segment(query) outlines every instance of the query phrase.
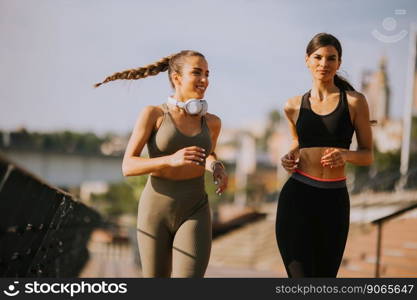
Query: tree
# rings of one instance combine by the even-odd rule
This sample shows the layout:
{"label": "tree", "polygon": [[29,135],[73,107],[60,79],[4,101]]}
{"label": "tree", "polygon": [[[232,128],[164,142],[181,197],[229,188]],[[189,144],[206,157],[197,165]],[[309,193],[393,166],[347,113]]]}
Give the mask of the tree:
{"label": "tree", "polygon": [[102,194],[92,194],[92,201],[94,204],[101,212],[106,217],[113,220],[125,214],[132,215],[136,215],[138,201],[147,181],[147,176],[137,176],[128,178],[124,181],[119,183],[110,184],[108,191]]}
{"label": "tree", "polygon": [[281,116],[278,110],[271,110],[268,115],[268,121],[264,134],[258,141],[258,146],[259,146],[261,150],[266,151],[268,147],[268,141],[269,139],[276,129],[281,119]]}

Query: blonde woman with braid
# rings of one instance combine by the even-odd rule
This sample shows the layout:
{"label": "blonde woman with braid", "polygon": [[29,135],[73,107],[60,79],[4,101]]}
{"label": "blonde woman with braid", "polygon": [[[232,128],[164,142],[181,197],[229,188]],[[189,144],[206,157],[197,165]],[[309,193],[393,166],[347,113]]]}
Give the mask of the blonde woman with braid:
{"label": "blonde woman with braid", "polygon": [[[216,116],[207,112],[207,102],[203,99],[208,83],[209,70],[205,57],[199,52],[187,50],[164,58],[151,65],[114,74],[95,86],[114,80],[123,79],[140,79],[167,71],[174,94],[162,105],[145,107],[138,117],[124,155],[122,167],[124,176],[150,175],[139,202],[137,228],[138,242],[142,266],[143,277],[204,277],[210,256],[212,227],[208,200],[204,184],[204,176],[205,170],[213,173],[213,178],[217,186],[217,193],[221,193],[227,188],[228,178],[223,164],[217,160],[214,151],[221,126],[221,120]],[[146,143],[148,148],[149,158],[140,156]]]}

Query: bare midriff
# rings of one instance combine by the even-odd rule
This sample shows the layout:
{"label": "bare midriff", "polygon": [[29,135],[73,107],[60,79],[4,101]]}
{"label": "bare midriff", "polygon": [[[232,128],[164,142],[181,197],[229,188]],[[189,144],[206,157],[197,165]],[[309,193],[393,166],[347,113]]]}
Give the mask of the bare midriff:
{"label": "bare midriff", "polygon": [[324,154],[324,151],[330,147],[313,147],[311,148],[304,148],[300,149],[300,155],[297,169],[311,176],[323,179],[339,179],[345,177],[345,167],[343,166],[338,167],[334,168],[329,168],[331,166],[323,167],[321,163],[321,158]]}
{"label": "bare midriff", "polygon": [[203,176],[205,172],[205,168],[204,166],[192,165],[185,165],[187,166],[172,167],[168,167],[151,173],[152,176],[154,176],[172,180],[183,180],[190,179]]}

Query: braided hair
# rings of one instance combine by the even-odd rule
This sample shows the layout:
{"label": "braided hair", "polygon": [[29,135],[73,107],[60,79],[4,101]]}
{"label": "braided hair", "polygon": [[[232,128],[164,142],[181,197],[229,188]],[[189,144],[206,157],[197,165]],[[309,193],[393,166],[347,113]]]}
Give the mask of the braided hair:
{"label": "braided hair", "polygon": [[182,69],[184,62],[184,58],[192,56],[198,56],[204,58],[204,55],[196,51],[190,50],[183,50],[181,52],[167,56],[151,64],[145,66],[127,70],[115,73],[107,77],[101,82],[95,84],[94,87],[96,88],[105,83],[116,80],[136,80],[148,77],[149,76],[154,76],[162,72],[168,71],[169,79],[172,87],[174,87],[171,77],[172,72],[182,73]]}

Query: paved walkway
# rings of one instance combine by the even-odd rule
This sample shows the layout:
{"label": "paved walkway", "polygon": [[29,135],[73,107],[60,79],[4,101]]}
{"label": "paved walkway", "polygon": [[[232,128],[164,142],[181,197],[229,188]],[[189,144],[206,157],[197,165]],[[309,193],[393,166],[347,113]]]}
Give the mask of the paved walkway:
{"label": "paved walkway", "polygon": [[[213,242],[211,255],[206,277],[231,277],[248,278],[271,277],[287,277],[275,240],[275,224],[274,213],[277,205],[273,203],[265,208],[265,212],[269,212],[269,216],[265,219],[248,224],[216,238]],[[381,277],[417,277],[417,216],[415,210],[399,218],[388,222],[383,226],[381,269]],[[349,235],[342,263],[337,277],[374,277],[375,272],[376,234],[376,227],[369,224],[351,224]],[[91,258],[79,277],[140,277],[141,273],[135,262],[134,253],[129,245],[120,245],[92,242],[89,247]],[[373,204],[377,209],[382,204],[376,199],[372,199]],[[359,199],[353,199],[353,207],[361,205]]]}
{"label": "paved walkway", "polygon": [[[122,247],[97,243],[93,244],[90,243],[90,259],[79,276],[81,278],[93,278],[97,277],[106,278],[136,278],[141,277],[141,271],[134,260],[133,253],[129,246],[122,246]],[[271,271],[262,271],[251,269],[235,267],[215,266],[209,264],[205,277],[208,278],[260,278],[283,277],[286,275]]]}

